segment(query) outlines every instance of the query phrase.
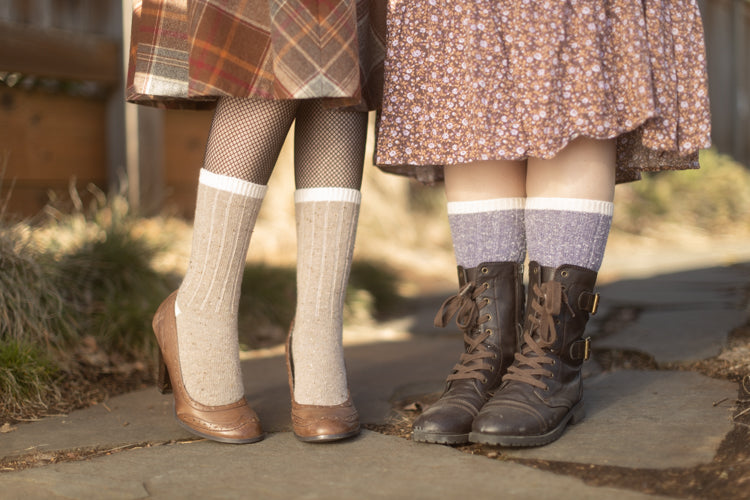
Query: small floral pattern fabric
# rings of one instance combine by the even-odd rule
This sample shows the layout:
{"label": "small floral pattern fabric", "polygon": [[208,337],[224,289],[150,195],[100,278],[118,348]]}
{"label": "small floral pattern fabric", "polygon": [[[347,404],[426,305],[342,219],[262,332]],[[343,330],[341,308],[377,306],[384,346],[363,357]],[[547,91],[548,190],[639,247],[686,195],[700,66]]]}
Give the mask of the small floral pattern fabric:
{"label": "small floral pattern fabric", "polygon": [[459,164],[482,160],[552,158],[575,137],[617,138],[617,182],[636,180],[644,170],[698,168],[697,150],[710,146],[710,116],[703,30],[698,6],[694,0],[401,0],[389,0],[387,23],[388,32],[384,98],[379,124],[376,161],[383,169],[415,176],[424,175],[424,165]]}

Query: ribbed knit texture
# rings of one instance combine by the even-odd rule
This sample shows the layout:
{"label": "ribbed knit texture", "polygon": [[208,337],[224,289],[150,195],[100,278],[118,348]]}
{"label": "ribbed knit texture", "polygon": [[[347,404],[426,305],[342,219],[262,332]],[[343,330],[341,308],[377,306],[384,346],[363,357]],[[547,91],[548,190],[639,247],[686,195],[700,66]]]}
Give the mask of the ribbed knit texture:
{"label": "ribbed knit texture", "polygon": [[196,207],[191,255],[187,271],[177,296],[177,330],[180,365],[185,386],[189,395],[200,403],[212,406],[234,403],[244,395],[239,356],[237,317],[242,276],[251,234],[266,190],[265,186],[201,170]]}
{"label": "ribbed knit texture", "polygon": [[538,262],[543,266],[556,268],[564,264],[575,265],[598,272],[602,262],[612,220],[613,210],[613,203],[605,201],[565,198],[527,198],[525,221],[529,260]]}
{"label": "ribbed knit texture", "polygon": [[295,194],[298,245],[297,268],[297,303],[292,342],[292,349],[294,364],[294,398],[297,403],[332,406],[343,402],[349,397],[342,343],[344,303],[350,270],[359,212],[360,194],[358,190],[343,188],[310,188],[297,190]]}
{"label": "ribbed knit texture", "polygon": [[487,200],[452,202],[447,203],[448,216],[457,264],[466,268],[473,268],[484,262],[524,262],[526,247],[524,221],[524,210],[525,198],[500,198]]}

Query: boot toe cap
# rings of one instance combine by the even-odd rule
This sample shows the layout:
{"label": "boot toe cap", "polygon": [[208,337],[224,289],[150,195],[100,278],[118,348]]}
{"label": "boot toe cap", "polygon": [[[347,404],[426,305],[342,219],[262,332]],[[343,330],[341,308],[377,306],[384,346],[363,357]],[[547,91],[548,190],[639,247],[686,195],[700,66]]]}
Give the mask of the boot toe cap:
{"label": "boot toe cap", "polygon": [[485,408],[477,415],[472,426],[472,432],[483,434],[503,436],[518,436],[542,434],[545,430],[545,422],[541,415],[532,408],[523,406],[494,406]]}
{"label": "boot toe cap", "polygon": [[461,408],[443,406],[439,408],[431,408],[416,419],[413,425],[413,437],[415,441],[445,443],[453,444],[467,442],[473,419],[473,415],[465,409]]}

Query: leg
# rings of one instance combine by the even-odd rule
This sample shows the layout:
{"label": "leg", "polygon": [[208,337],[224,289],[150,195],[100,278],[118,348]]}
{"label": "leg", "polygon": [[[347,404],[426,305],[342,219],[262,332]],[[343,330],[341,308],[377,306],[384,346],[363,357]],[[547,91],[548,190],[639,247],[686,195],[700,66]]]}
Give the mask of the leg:
{"label": "leg", "polygon": [[445,167],[445,189],[448,202],[474,201],[501,198],[522,198],[526,196],[526,182],[527,167],[525,161],[499,161],[486,161],[457,165],[449,165]]}
{"label": "leg", "polygon": [[523,224],[526,167],[525,162],[480,162],[466,165],[445,167],[445,182],[449,218],[459,274],[459,293],[445,301],[435,320],[436,325],[445,326],[452,315],[457,314],[456,323],[463,332],[465,347],[464,352],[448,377],[446,387],[439,401],[426,410],[414,423],[413,436],[414,441],[454,444],[467,442],[474,417],[500,383],[503,375],[512,361],[516,346],[517,329],[521,320],[522,294],[521,266],[525,256],[525,242]]}
{"label": "leg", "polygon": [[575,423],[583,417],[581,366],[590,351],[589,340],[582,337],[589,315],[596,311],[598,296],[593,291],[611,221],[615,165],[614,141],[577,139],[552,160],[529,160],[528,197],[526,208],[526,226],[530,263],[528,299],[522,346],[498,391],[475,418],[470,439],[477,442],[507,446],[537,446],[559,439],[568,423]]}
{"label": "leg", "polygon": [[599,140],[581,137],[574,140],[555,157],[548,160],[529,158],[528,163],[527,191],[529,197],[571,198],[598,200],[611,202],[614,197],[615,175],[615,140]]}
{"label": "leg", "polygon": [[526,232],[530,260],[539,262],[542,266],[555,267],[564,264],[574,264],[597,272],[600,267],[612,218],[615,177],[615,140],[597,140],[586,138],[577,138],[554,158],[549,160],[530,159],[527,184],[528,196],[526,207]]}
{"label": "leg", "polygon": [[[178,364],[187,396],[200,405],[215,407],[245,401],[238,351],[237,328],[237,313],[242,275],[251,233],[266,189],[266,185],[282,143],[294,116],[295,102],[269,101],[252,99],[222,98],[219,102],[210,131],[204,167],[201,171],[195,215],[192,248],[187,272],[177,294],[175,308]],[[175,366],[168,366],[174,377]]]}
{"label": "leg", "polygon": [[342,347],[343,309],[357,227],[367,125],[367,113],[324,109],[318,101],[306,101],[300,105],[295,126],[295,178],[297,190],[295,194],[298,242],[297,287],[297,305],[291,343],[293,362],[293,407],[298,418],[303,405],[333,407],[344,405],[352,409],[346,418],[352,419],[351,425],[338,429],[317,429],[294,427],[297,436],[305,440],[330,440],[346,437],[358,433],[358,421],[350,401]]}
{"label": "leg", "polygon": [[457,264],[465,268],[473,268],[484,262],[504,262],[509,261],[522,263],[525,258],[525,236],[523,224],[523,214],[526,192],[526,163],[521,161],[488,161],[461,165],[445,166],[445,190],[448,203],[447,209]]}

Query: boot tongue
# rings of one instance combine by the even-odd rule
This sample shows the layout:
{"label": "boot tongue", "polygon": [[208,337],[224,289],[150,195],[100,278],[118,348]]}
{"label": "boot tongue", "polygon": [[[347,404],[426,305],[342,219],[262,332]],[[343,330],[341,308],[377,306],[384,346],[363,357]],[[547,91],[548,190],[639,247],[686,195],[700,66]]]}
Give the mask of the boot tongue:
{"label": "boot tongue", "polygon": [[538,301],[533,301],[530,305],[533,314],[535,318],[533,327],[528,333],[531,339],[537,344],[542,347],[548,347],[554,344],[557,338],[555,327],[555,316],[559,315],[563,298],[562,286],[559,282],[553,281],[548,281],[539,285],[533,284],[530,286],[539,287],[537,293]]}
{"label": "boot tongue", "polygon": [[559,315],[562,301],[562,287],[560,283],[555,281],[549,281],[544,283],[540,287],[542,292],[544,312],[548,315]]}
{"label": "boot tongue", "polygon": [[554,344],[557,338],[555,327],[555,316],[559,315],[562,301],[562,288],[559,282],[552,281],[541,284],[541,288],[543,300],[541,319],[538,335],[539,335],[544,345],[550,346]]}

